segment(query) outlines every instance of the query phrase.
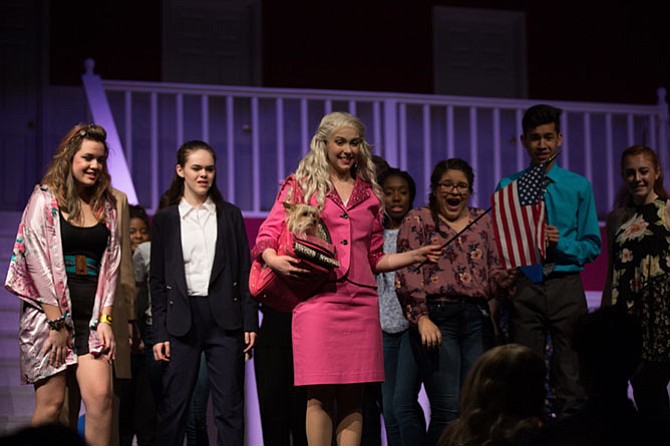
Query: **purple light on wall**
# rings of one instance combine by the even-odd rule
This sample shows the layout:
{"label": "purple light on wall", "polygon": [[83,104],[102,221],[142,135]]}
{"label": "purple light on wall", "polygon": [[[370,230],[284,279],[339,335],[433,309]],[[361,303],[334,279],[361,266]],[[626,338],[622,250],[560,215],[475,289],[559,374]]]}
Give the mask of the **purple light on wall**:
{"label": "purple light on wall", "polygon": [[112,186],[126,193],[129,204],[137,204],[138,200],[133,181],[131,177],[113,117],[102,83],[101,78],[93,73],[94,65],[94,61],[88,58],[85,62],[85,73],[82,77],[84,89],[94,122],[104,128],[107,133],[107,142],[110,149],[107,164],[112,181]]}

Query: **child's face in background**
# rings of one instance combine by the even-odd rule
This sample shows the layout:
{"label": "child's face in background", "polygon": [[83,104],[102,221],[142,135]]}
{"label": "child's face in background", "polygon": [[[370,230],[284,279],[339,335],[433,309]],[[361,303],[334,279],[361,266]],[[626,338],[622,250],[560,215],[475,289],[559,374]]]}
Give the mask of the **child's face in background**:
{"label": "child's face in background", "polygon": [[138,245],[142,243],[150,240],[150,234],[149,229],[145,223],[141,218],[131,218],[130,221],[130,228],[129,232],[132,252],[134,252]]}
{"label": "child's face in background", "polygon": [[382,185],[385,211],[391,221],[390,223],[395,227],[399,226],[403,218],[408,212],[411,206],[410,199],[410,189],[408,183],[404,178],[397,176],[388,176]]}

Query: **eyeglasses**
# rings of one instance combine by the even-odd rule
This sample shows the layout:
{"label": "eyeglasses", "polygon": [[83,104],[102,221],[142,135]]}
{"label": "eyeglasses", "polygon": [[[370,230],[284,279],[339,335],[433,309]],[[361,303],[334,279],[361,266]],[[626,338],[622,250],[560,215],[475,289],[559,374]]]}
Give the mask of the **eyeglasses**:
{"label": "eyeglasses", "polygon": [[466,183],[452,183],[448,181],[445,182],[441,182],[437,184],[439,191],[444,193],[451,192],[454,188],[458,193],[463,194],[467,193],[470,189],[470,185]]}

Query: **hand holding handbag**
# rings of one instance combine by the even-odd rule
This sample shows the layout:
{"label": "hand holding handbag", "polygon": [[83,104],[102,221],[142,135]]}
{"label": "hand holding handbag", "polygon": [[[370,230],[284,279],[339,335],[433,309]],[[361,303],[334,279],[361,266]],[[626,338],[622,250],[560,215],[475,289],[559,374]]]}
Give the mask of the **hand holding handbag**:
{"label": "hand holding handbag", "polygon": [[[327,280],[330,275],[334,276],[333,269],[339,266],[339,262],[335,259],[335,250],[328,236],[328,241],[312,235],[300,239],[284,228],[280,236],[279,245],[277,251],[278,255],[288,255],[301,260],[299,266],[310,271],[310,273],[297,278],[292,278],[281,276],[259,260],[254,260],[250,271],[249,288],[252,295],[261,303],[279,311],[291,311],[299,303],[315,294],[316,290]],[[321,224],[326,232],[325,225]]]}
{"label": "hand holding handbag", "polygon": [[[277,255],[288,255],[295,258],[300,259],[299,267],[309,270],[309,273],[296,278],[280,276],[260,260],[253,260],[249,278],[249,288],[252,296],[261,303],[279,311],[290,311],[302,301],[312,296],[330,276],[335,277],[334,268],[339,267],[339,263],[336,259],[336,253],[327,228],[322,220],[318,219],[315,235],[296,236],[284,226],[279,238],[277,251]],[[297,187],[298,194],[292,194],[294,200],[299,193]]]}

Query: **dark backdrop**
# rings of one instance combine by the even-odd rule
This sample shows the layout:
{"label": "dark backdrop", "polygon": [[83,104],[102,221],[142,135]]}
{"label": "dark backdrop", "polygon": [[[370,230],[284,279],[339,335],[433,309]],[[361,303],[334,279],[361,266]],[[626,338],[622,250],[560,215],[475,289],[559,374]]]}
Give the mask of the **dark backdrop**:
{"label": "dark backdrop", "polygon": [[[431,12],[434,5],[518,10],[526,12],[528,80],[529,98],[606,102],[651,103],[656,102],[656,88],[669,85],[670,43],[668,38],[666,15],[650,2],[617,0],[607,3],[607,7],[592,4],[597,2],[517,0],[477,1],[413,0],[403,1],[381,0],[345,0],[331,1],[293,0],[287,1],[267,0],[262,2],[262,74],[264,86],[277,87],[340,89],[421,93],[432,93],[431,28]],[[80,61],[87,57],[95,57],[97,71],[107,78],[160,81],[160,0],[101,2],[73,1],[51,1],[50,38],[51,57],[50,76],[52,84],[80,84]]]}

